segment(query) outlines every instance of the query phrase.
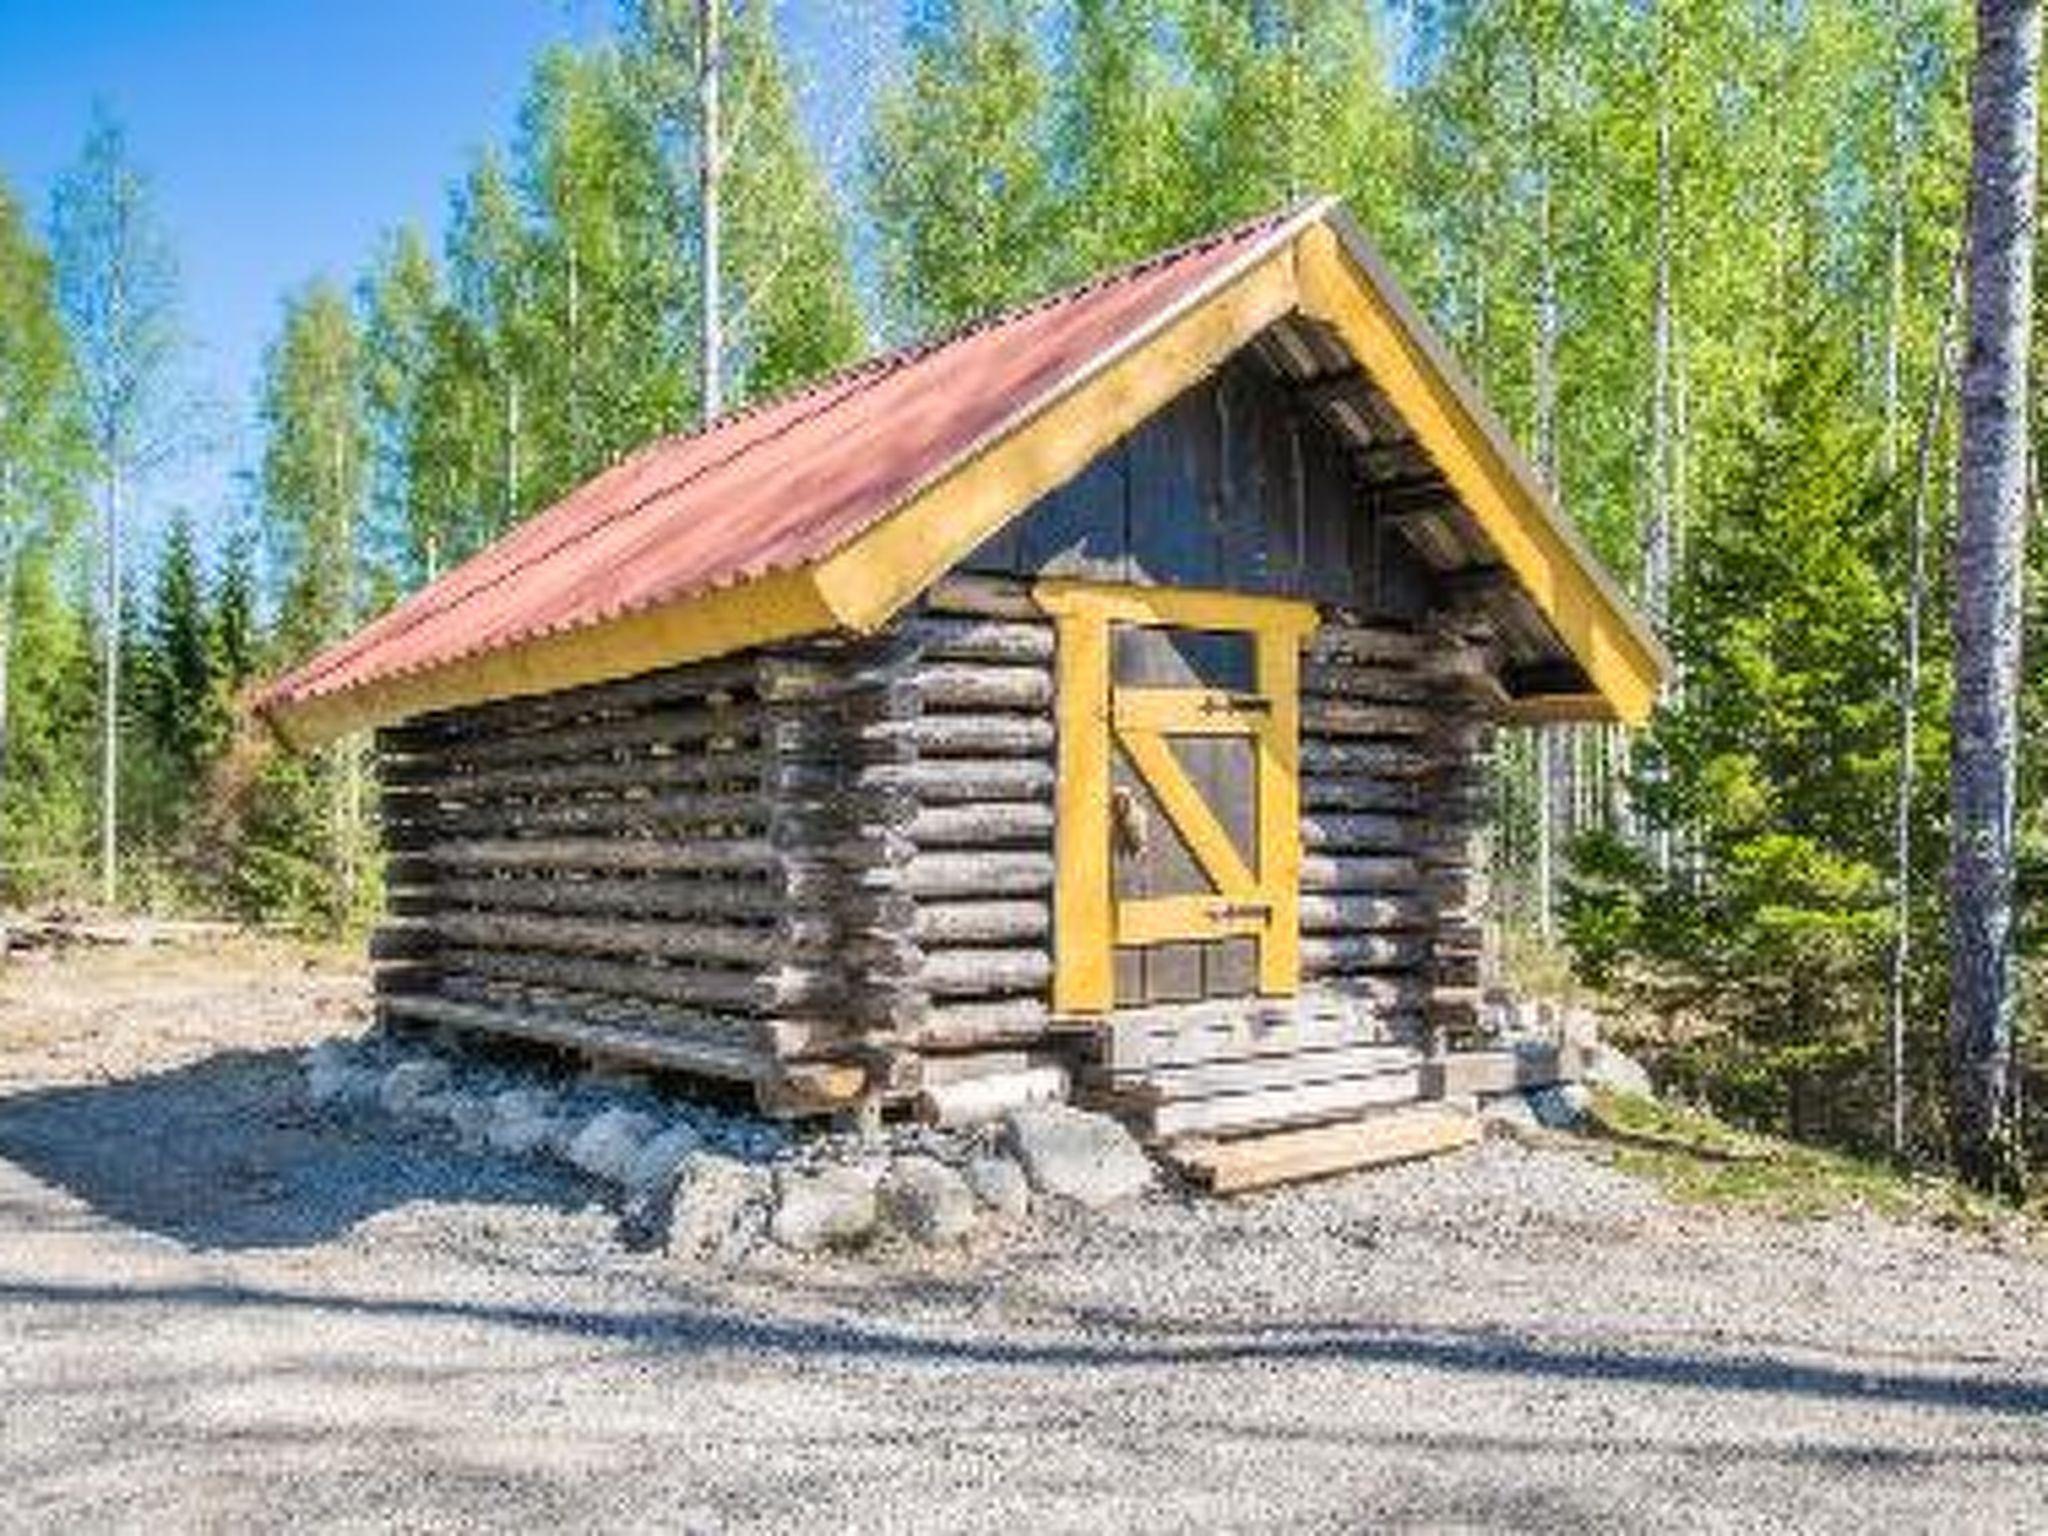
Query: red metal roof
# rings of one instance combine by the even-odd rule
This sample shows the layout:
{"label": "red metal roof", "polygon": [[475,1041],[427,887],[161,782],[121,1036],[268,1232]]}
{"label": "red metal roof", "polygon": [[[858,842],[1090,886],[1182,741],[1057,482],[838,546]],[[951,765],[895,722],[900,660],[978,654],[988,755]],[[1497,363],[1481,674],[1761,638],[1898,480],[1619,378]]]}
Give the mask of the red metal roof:
{"label": "red metal roof", "polygon": [[1089,371],[1104,355],[1289,236],[1306,210],[1289,210],[1252,221],[924,346],[880,356],[791,396],[728,416],[697,433],[662,439],[628,456],[359,631],[273,684],[257,703],[267,713],[494,652],[775,572],[807,566],[832,554],[925,484]]}

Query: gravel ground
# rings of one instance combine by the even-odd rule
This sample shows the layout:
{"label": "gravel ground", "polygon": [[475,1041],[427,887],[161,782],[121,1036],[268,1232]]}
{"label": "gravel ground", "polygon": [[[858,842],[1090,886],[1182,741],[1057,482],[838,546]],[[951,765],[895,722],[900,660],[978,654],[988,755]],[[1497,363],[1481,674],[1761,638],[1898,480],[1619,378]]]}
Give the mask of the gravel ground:
{"label": "gravel ground", "polygon": [[1861,1218],[1802,1224],[1680,1209],[1588,1154],[1491,1143],[1457,1158],[1226,1204],[1161,1197],[1107,1216],[1043,1221],[940,1256],[892,1246],[856,1259],[766,1258],[726,1273],[623,1250],[614,1220],[576,1180],[321,1116],[306,1105],[296,1046],[360,1016],[360,977],[229,945],[202,956],[89,956],[0,972],[0,1528],[532,1527],[713,1529],[1810,1528],[2048,1529],[2048,1264],[1978,1238]]}

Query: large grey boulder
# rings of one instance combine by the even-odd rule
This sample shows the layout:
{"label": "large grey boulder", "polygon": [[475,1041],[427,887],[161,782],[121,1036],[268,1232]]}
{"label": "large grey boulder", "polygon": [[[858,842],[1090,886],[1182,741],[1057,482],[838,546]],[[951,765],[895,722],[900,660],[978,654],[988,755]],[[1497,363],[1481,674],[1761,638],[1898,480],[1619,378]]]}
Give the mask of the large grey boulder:
{"label": "large grey boulder", "polygon": [[627,1169],[623,1182],[631,1199],[643,1200],[665,1197],[679,1178],[685,1159],[700,1147],[702,1139],[695,1127],[687,1123],[679,1123],[643,1142]]}
{"label": "large grey boulder", "polygon": [[1126,1129],[1113,1118],[1058,1104],[1022,1107],[1007,1114],[1004,1124],[1004,1144],[1022,1166],[1033,1190],[1045,1195],[1071,1200],[1089,1209],[1099,1209],[1136,1196],[1152,1182],[1153,1165]]}
{"label": "large grey boulder", "polygon": [[769,1232],[780,1245],[805,1254],[823,1249],[858,1246],[872,1235],[880,1216],[874,1172],[849,1166],[831,1166],[810,1175],[785,1169],[777,1176],[777,1202]]}
{"label": "large grey boulder", "polygon": [[1526,1095],[1527,1104],[1536,1121],[1544,1128],[1550,1130],[1573,1131],[1582,1127],[1591,1105],[1591,1094],[1584,1085],[1577,1083],[1563,1083],[1530,1089]]}
{"label": "large grey boulder", "polygon": [[410,1116],[419,1112],[423,1102],[436,1094],[448,1084],[451,1074],[448,1063],[434,1057],[417,1057],[399,1062],[384,1076],[379,1093],[380,1104],[388,1113],[398,1116]]}
{"label": "large grey boulder", "polygon": [[567,1161],[586,1174],[604,1182],[623,1185],[643,1145],[657,1128],[657,1122],[648,1114],[613,1105],[594,1114],[570,1142],[566,1150]]}
{"label": "large grey boulder", "polygon": [[916,1155],[896,1159],[878,1185],[878,1196],[885,1219],[896,1229],[921,1242],[937,1245],[959,1240],[972,1231],[978,1219],[977,1200],[962,1175],[930,1156]]}
{"label": "large grey boulder", "polygon": [[491,1101],[477,1094],[457,1091],[441,1096],[438,1114],[456,1134],[466,1149],[479,1150],[485,1145],[488,1131],[493,1119],[493,1111]]}
{"label": "large grey boulder", "polygon": [[700,1149],[685,1156],[678,1168],[670,1207],[667,1251],[670,1257],[690,1261],[733,1258],[756,1236],[771,1195],[770,1175],[762,1167]]}
{"label": "large grey boulder", "polygon": [[1589,1052],[1583,1080],[1589,1084],[1619,1094],[1646,1098],[1654,1097],[1653,1083],[1646,1069],[1631,1057],[1611,1045],[1601,1044]]}
{"label": "large grey boulder", "polygon": [[383,1081],[382,1074],[358,1061],[352,1051],[341,1041],[325,1041],[309,1052],[306,1061],[307,1088],[312,1104],[322,1108],[343,1108],[375,1101],[379,1096]]}
{"label": "large grey boulder", "polygon": [[507,1089],[491,1099],[491,1118],[484,1138],[492,1150],[511,1157],[530,1157],[545,1147],[558,1128],[553,1116],[554,1096],[543,1089]]}
{"label": "large grey boulder", "polygon": [[1022,1167],[1011,1157],[983,1153],[970,1159],[963,1170],[966,1183],[980,1203],[999,1217],[1015,1220],[1028,1214],[1030,1199],[1029,1181]]}

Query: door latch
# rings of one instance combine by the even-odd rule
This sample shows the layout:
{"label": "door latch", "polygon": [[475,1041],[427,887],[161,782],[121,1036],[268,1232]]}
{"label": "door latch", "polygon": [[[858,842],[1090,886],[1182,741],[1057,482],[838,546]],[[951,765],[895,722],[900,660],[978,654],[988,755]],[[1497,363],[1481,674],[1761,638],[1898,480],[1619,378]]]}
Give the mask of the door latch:
{"label": "door latch", "polygon": [[1211,916],[1222,921],[1247,920],[1265,920],[1271,917],[1272,903],[1263,901],[1220,902],[1211,909]]}
{"label": "door latch", "polygon": [[1149,820],[1147,812],[1130,787],[1118,785],[1111,792],[1111,811],[1114,836],[1119,851],[1133,857],[1143,854],[1148,844]]}

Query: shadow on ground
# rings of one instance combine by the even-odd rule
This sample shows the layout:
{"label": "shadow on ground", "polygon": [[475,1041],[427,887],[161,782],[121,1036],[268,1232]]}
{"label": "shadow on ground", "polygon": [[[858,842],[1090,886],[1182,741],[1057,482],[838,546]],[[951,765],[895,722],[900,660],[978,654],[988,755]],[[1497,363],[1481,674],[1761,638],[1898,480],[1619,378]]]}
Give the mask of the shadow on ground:
{"label": "shadow on ground", "polygon": [[460,1151],[423,1137],[399,1137],[328,1118],[310,1106],[303,1093],[299,1051],[228,1051],[159,1075],[0,1096],[0,1155],[44,1182],[64,1189],[107,1219],[199,1248],[241,1249],[302,1246],[333,1238],[381,1211],[418,1201],[539,1205],[575,1210],[588,1202],[590,1190],[565,1173]]}
{"label": "shadow on ground", "polygon": [[1648,1386],[2013,1416],[2037,1423],[2048,1411],[2048,1379],[1945,1369],[1881,1369],[1859,1361],[1823,1362],[1755,1352],[1732,1353],[1564,1342],[1487,1327],[1418,1328],[1388,1321],[1265,1327],[1151,1328],[1126,1334],[1052,1333],[1024,1336],[981,1329],[966,1333],[896,1326],[884,1320],[777,1317],[715,1304],[637,1311],[404,1297],[374,1297],[230,1283],[143,1285],[0,1281],[0,1301],[77,1307],[124,1306],[218,1309],[474,1323],[625,1345],[656,1358],[728,1352],[782,1356],[796,1366],[821,1361],[1065,1371],[1318,1364],[1376,1368],[1418,1367],[1443,1373]]}

